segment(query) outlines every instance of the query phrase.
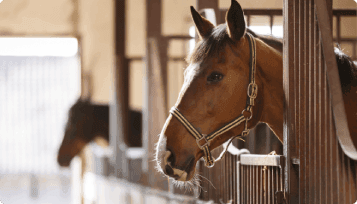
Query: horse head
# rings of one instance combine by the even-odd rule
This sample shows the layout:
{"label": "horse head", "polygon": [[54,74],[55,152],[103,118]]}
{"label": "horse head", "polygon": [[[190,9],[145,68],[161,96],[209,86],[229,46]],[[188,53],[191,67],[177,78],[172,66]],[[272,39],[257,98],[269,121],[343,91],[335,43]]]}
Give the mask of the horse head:
{"label": "horse head", "polygon": [[[195,175],[196,164],[200,158],[204,156],[207,166],[214,164],[215,160],[210,160],[210,151],[216,148],[234,136],[245,133],[259,122],[267,122],[280,139],[282,138],[283,110],[282,65],[282,54],[261,41],[248,34],[243,11],[239,3],[234,0],[226,14],[226,23],[216,26],[202,16],[191,6],[191,12],[200,40],[193,51],[187,59],[189,64],[184,73],[184,82],[177,101],[160,134],[156,152],[156,158],[158,170],[177,181],[190,181]],[[256,70],[254,83],[252,86],[252,62],[256,63]],[[260,87],[257,95],[256,87]],[[209,137],[216,134],[214,138]]]}
{"label": "horse head", "polygon": [[91,135],[91,131],[93,120],[91,117],[92,116],[93,108],[90,104],[89,100],[84,100],[80,98],[70,109],[69,111],[67,124],[66,125],[64,137],[58,152],[57,160],[60,166],[69,166],[71,161],[83,148],[92,138],[87,137]]}

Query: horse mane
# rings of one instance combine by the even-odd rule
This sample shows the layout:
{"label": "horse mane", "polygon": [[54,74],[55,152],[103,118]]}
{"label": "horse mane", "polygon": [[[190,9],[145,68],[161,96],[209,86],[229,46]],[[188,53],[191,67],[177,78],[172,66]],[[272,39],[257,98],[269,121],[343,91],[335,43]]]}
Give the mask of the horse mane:
{"label": "horse mane", "polygon": [[252,29],[247,28],[247,32],[251,34],[252,36],[261,40],[270,46],[279,51],[282,52],[283,46],[283,42],[282,38],[275,37],[270,35],[267,35],[257,34],[251,30]]}
{"label": "horse mane", "polygon": [[[342,51],[339,47],[335,47],[334,50],[337,64],[338,68],[341,85],[342,91],[345,95],[345,93],[349,93],[351,89],[351,87],[356,87],[357,85],[357,62],[352,61],[352,59]],[[282,39],[267,35],[259,35],[255,33],[252,30],[248,29],[246,30],[255,37],[260,39],[267,44],[272,47],[282,52],[283,47],[283,43]]]}
{"label": "horse mane", "polygon": [[357,67],[356,65],[349,56],[342,52],[343,51],[339,48],[335,47],[334,49],[336,60],[338,67],[339,74],[342,90],[343,93],[349,93],[351,89],[351,87],[356,87],[357,85]]}

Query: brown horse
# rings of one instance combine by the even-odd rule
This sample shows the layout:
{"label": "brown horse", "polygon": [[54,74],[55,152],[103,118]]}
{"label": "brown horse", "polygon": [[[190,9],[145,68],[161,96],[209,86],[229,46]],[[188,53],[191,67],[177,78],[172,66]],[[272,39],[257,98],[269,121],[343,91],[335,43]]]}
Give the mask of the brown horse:
{"label": "brown horse", "polygon": [[69,110],[68,119],[65,130],[65,134],[61,145],[58,152],[58,156],[57,160],[60,166],[69,166],[71,161],[83,148],[86,144],[93,140],[97,136],[102,138],[106,141],[109,141],[109,109],[107,105],[95,105],[90,103],[89,100],[84,100],[80,98]]}
{"label": "brown horse", "polygon": [[[283,110],[284,104],[282,42],[271,38],[263,37],[256,35],[247,29],[242,8],[236,1],[232,0],[232,4],[226,15],[226,23],[216,26],[203,17],[191,6],[192,17],[201,40],[188,58],[188,66],[185,71],[185,80],[174,109],[169,116],[161,132],[157,147],[156,158],[159,171],[178,181],[191,181],[195,176],[195,167],[198,160],[203,156],[209,158],[209,151],[218,147],[235,135],[246,134],[246,131],[253,128],[260,122],[268,124],[279,140],[283,141]],[[354,67],[350,59],[336,53],[340,71],[346,70],[345,76],[350,79],[344,89],[344,93],[346,109],[352,108],[352,101],[346,102],[348,98],[356,100],[355,80]],[[252,85],[252,60],[251,56],[255,59],[256,67],[254,76],[256,85]],[[356,110],[348,118],[351,123],[356,123]],[[350,66],[346,68],[340,66],[342,57]],[[207,138],[217,132],[221,132],[218,136],[209,141],[203,137]],[[238,125],[233,128],[227,126],[236,120]],[[248,101],[253,100],[253,105],[247,106],[247,91],[249,96]],[[357,135],[357,127],[352,125],[356,130],[351,130],[351,135]],[[259,86],[259,94],[251,90]],[[255,40],[255,49],[251,45]],[[220,131],[224,128],[228,131]]]}
{"label": "brown horse", "polygon": [[[80,98],[70,109],[64,137],[58,152],[58,156],[57,160],[60,166],[69,166],[72,159],[82,150],[85,145],[94,140],[101,141],[103,142],[105,146],[109,144],[109,109],[108,105],[96,105],[91,103],[88,99],[86,100]],[[141,121],[142,119],[141,112],[131,110],[129,113],[130,124],[129,133],[128,145],[134,147],[141,146]]]}

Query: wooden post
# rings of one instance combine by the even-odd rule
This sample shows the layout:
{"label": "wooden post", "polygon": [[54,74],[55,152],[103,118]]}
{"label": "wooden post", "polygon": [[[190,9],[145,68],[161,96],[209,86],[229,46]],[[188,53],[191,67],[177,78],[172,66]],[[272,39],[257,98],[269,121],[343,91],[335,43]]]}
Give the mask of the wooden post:
{"label": "wooden post", "polygon": [[147,174],[146,183],[152,187],[164,190],[168,190],[168,180],[155,169],[156,164],[153,160],[155,155],[155,145],[158,141],[158,133],[159,135],[168,115],[167,102],[167,75],[166,71],[167,67],[167,41],[161,36],[162,14],[161,16],[162,4],[161,0],[146,0],[146,8],[147,12],[146,21],[147,38],[146,49],[146,63],[144,72],[145,74],[143,86],[144,93],[143,114],[143,146],[147,153],[143,160],[143,171]]}
{"label": "wooden post", "polygon": [[125,55],[125,0],[117,0],[115,3],[116,16],[115,17],[115,43],[116,65],[114,71],[114,85],[115,83],[114,103],[109,106],[111,106],[110,115],[110,144],[113,149],[114,154],[112,162],[114,167],[114,176],[122,178],[128,178],[128,165],[125,156],[125,152],[127,148],[125,137],[126,139],[128,135],[128,111],[129,107],[128,102],[128,81],[129,75],[128,64]]}

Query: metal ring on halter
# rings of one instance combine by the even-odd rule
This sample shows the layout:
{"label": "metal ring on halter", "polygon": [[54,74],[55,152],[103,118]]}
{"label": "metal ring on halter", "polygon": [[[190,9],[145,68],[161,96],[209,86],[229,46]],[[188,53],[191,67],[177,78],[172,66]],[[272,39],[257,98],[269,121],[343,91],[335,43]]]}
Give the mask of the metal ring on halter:
{"label": "metal ring on halter", "polygon": [[212,163],[210,164],[205,161],[203,162],[205,162],[205,166],[208,168],[212,168],[214,165],[216,161],[216,160],[213,156],[212,159]]}
{"label": "metal ring on halter", "polygon": [[247,121],[251,119],[253,115],[253,113],[252,109],[246,110],[248,109],[244,109],[241,114],[245,117],[244,114],[244,112],[247,112],[251,115],[249,117],[245,118]]}

